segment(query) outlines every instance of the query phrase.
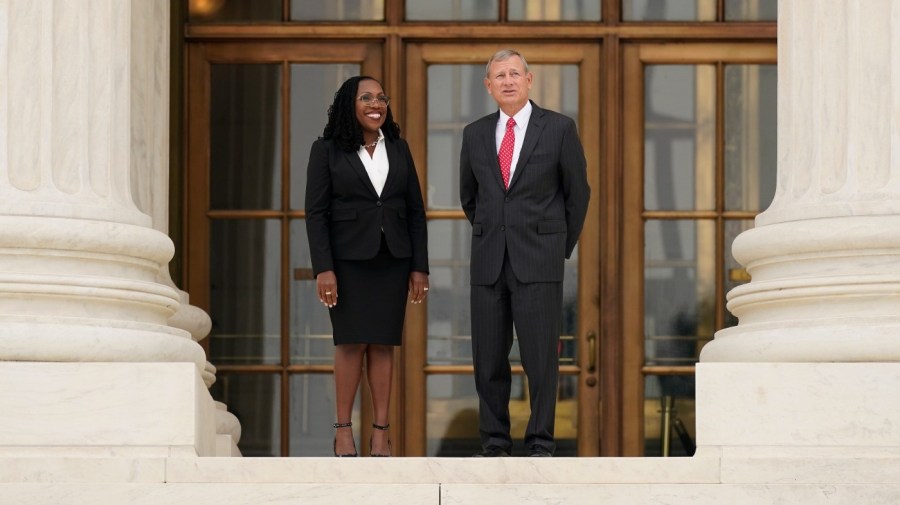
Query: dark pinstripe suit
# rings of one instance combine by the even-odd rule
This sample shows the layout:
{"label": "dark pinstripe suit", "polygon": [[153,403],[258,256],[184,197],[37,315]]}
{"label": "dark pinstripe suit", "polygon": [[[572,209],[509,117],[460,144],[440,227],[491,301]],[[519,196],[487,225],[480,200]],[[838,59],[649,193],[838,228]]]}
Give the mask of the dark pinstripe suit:
{"label": "dark pinstripe suit", "polygon": [[518,338],[523,366],[528,377],[532,412],[525,434],[525,446],[541,445],[552,453],[556,447],[553,436],[558,375],[558,344],[561,320],[564,261],[573,251],[584,223],[590,192],[586,176],[586,162],[574,121],[564,115],[540,108],[532,102],[533,108],[518,161],[508,191],[504,190],[498,162],[495,133],[499,111],[468,124],[464,131],[460,165],[460,196],[463,209],[472,226],[471,273],[471,307],[473,355],[476,385],[480,400],[480,427],[482,446],[493,445],[509,451],[512,443],[509,432],[510,367],[508,358],[512,343],[513,324]]}

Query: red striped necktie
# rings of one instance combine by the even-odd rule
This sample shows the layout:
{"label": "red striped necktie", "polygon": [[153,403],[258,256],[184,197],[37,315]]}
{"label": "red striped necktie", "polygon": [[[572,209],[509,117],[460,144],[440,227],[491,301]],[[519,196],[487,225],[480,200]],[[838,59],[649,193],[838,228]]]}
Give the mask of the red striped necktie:
{"label": "red striped necktie", "polygon": [[514,128],[517,124],[511,116],[506,123],[506,130],[502,140],[498,154],[498,159],[505,189],[509,188],[510,175],[515,141],[515,137]]}

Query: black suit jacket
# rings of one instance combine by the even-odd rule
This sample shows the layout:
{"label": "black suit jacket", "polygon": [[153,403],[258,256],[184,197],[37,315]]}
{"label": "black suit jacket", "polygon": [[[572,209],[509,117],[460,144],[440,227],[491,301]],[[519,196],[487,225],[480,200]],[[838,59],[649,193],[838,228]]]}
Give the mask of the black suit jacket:
{"label": "black suit jacket", "polygon": [[380,249],[382,229],[391,254],[397,258],[411,258],[412,270],[428,273],[427,234],[424,204],[414,163],[406,142],[401,139],[395,141],[385,140],[389,169],[382,193],[379,197],[357,153],[341,151],[334,142],[320,138],[312,145],[307,171],[306,202],[306,226],[314,275],[334,269],[333,260],[362,260],[374,258]]}
{"label": "black suit jacket", "polygon": [[564,262],[572,253],[582,229],[588,206],[590,194],[586,173],[586,162],[574,121],[569,117],[539,107],[532,102],[533,108],[518,161],[507,192],[504,188],[498,163],[495,131],[499,117],[499,111],[471,123],[464,130],[460,162],[460,196],[462,207],[472,226],[471,265],[471,284],[488,285],[495,283],[501,271],[505,249],[516,277],[522,282],[562,282],[564,273]]}

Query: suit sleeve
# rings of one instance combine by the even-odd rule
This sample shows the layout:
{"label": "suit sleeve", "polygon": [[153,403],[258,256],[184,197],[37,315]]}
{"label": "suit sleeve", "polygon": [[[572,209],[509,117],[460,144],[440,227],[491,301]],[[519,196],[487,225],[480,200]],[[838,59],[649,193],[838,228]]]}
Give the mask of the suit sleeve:
{"label": "suit sleeve", "polygon": [[590,196],[590,188],[587,181],[586,164],[583,148],[578,136],[574,121],[568,119],[563,133],[560,158],[562,188],[564,196],[567,228],[566,247],[566,258],[570,258],[582,230],[588,207]]}
{"label": "suit sleeve", "polygon": [[469,154],[469,142],[467,139],[469,135],[468,128],[464,131],[460,157],[459,178],[460,176],[460,200],[462,208],[470,224],[474,222],[476,207],[478,187],[478,182],[474,175],[471,165]]}
{"label": "suit sleeve", "polygon": [[423,198],[415,165],[407,143],[402,140],[402,145],[404,149],[407,167],[409,174],[407,178],[406,201],[409,233],[412,250],[412,270],[420,272],[429,273],[427,243],[428,245],[426,216]]}
{"label": "suit sleeve", "polygon": [[329,214],[331,203],[331,178],[328,151],[325,144],[322,140],[318,140],[312,145],[307,170],[307,180],[305,198],[306,224],[310,255],[314,276],[322,272],[334,269],[329,226]]}

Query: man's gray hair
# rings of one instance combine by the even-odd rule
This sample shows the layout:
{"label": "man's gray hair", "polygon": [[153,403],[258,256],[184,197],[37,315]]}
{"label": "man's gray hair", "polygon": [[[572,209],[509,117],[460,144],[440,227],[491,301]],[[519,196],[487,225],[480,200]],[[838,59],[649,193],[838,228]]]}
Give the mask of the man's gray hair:
{"label": "man's gray hair", "polygon": [[523,64],[525,72],[528,73],[528,64],[524,56],[516,50],[510,49],[502,49],[494,54],[488,61],[485,70],[485,76],[490,79],[490,67],[493,62],[498,61],[504,61],[514,56],[518,56],[521,60]]}

